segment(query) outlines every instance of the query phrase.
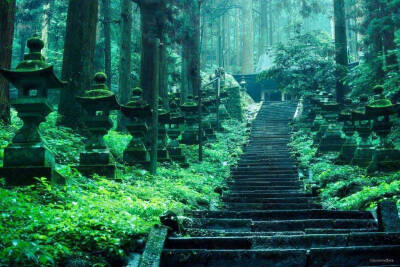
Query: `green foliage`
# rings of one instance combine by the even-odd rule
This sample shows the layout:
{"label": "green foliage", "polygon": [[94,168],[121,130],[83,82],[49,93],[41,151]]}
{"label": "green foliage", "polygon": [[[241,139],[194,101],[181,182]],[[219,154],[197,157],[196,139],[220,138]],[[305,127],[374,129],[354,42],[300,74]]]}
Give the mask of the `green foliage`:
{"label": "green foliage", "polygon": [[305,180],[306,188],[310,184],[317,184],[320,188],[320,195],[322,203],[325,208],[347,210],[351,210],[370,209],[375,208],[377,202],[384,200],[383,199],[390,198],[395,200],[400,204],[399,197],[400,199],[400,172],[388,174],[377,174],[374,176],[367,176],[365,169],[354,166],[346,165],[337,165],[326,159],[315,154],[316,149],[312,144],[312,138],[307,129],[307,125],[300,123],[296,123],[295,127],[300,129],[292,135],[292,139],[290,145],[292,149],[292,153],[298,160],[301,168],[309,170],[311,175]]}
{"label": "green foliage", "polygon": [[279,88],[283,91],[287,92],[295,96],[300,96],[314,91],[318,89],[327,89],[334,88],[335,81],[334,70],[334,51],[329,37],[322,34],[307,34],[303,35],[299,35],[294,38],[287,44],[279,44],[275,49],[275,66],[269,70],[260,74],[259,79],[271,79],[279,81]]}
{"label": "green foliage", "polygon": [[[102,177],[83,177],[79,172],[67,166],[57,169],[61,174],[69,179],[65,186],[51,184],[45,179],[38,179],[37,185],[10,189],[0,187],[0,265],[54,266],[61,265],[64,260],[78,258],[87,261],[94,266],[108,266],[111,262],[120,261],[126,257],[126,252],[134,250],[136,246],[136,240],[145,236],[154,225],[159,223],[159,216],[169,209],[182,216],[185,210],[198,209],[214,209],[220,205],[220,195],[214,192],[215,187],[225,187],[231,165],[235,164],[241,151],[239,146],[247,140],[244,124],[232,120],[223,124],[228,133],[218,134],[216,143],[206,145],[204,151],[204,163],[197,162],[197,146],[185,146],[184,150],[189,158],[190,168],[184,169],[174,164],[159,167],[157,176],[150,175],[147,171],[131,167],[124,167],[120,170],[119,181],[109,180]],[[81,137],[67,129],[55,126],[56,116],[53,112],[41,126],[47,145],[56,151],[61,163],[74,163],[83,144]],[[116,158],[120,157],[131,137],[111,130],[105,139],[108,146]],[[9,128],[1,128],[0,134],[6,136],[9,141],[12,137],[12,133],[4,133]],[[17,127],[12,125],[13,133]],[[16,122],[14,113],[12,122]]]}

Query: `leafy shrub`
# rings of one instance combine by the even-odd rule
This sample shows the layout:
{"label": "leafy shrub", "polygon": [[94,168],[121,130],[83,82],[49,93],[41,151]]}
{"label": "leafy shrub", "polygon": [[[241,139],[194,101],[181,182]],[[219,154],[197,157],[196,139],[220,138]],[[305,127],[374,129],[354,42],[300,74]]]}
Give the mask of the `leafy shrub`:
{"label": "leafy shrub", "polygon": [[279,44],[275,49],[275,58],[274,60],[275,66],[268,70],[260,74],[259,79],[270,79],[279,81],[279,88],[284,91],[289,93],[294,96],[300,96],[319,89],[325,89],[334,88],[335,84],[334,49],[329,36],[321,33],[308,33],[303,35],[299,35],[293,38],[286,44]]}

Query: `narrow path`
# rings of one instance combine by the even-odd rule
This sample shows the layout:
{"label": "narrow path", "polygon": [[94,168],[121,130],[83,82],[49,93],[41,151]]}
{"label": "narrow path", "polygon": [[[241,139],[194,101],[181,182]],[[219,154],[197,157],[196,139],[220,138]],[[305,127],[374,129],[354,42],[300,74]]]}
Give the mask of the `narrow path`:
{"label": "narrow path", "polygon": [[[386,265],[400,262],[400,236],[396,234],[377,233],[377,224],[371,213],[356,211],[337,211],[323,210],[312,195],[305,192],[302,183],[299,179],[295,162],[291,157],[287,146],[290,136],[289,122],[295,111],[295,105],[287,102],[270,102],[264,103],[253,125],[250,141],[236,168],[232,172],[232,179],[229,192],[224,195],[225,209],[220,211],[196,211],[191,214],[192,222],[184,226],[191,237],[177,238],[172,236],[167,239],[163,253],[161,266],[182,267],[216,266],[221,267],[249,266],[253,267],[266,266],[355,266]],[[389,260],[386,264],[383,260]]]}

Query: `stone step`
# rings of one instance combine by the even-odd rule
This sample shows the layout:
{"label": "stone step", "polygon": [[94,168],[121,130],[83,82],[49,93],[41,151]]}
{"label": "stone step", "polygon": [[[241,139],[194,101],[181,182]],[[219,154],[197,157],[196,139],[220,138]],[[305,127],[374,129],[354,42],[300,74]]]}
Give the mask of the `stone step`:
{"label": "stone step", "polygon": [[344,229],[353,228],[364,228],[376,229],[377,225],[376,220],[360,219],[306,219],[304,220],[288,220],[266,221],[254,221],[252,230],[257,231],[303,231],[308,228]]}
{"label": "stone step", "polygon": [[305,234],[305,232],[299,231],[274,232],[245,232],[247,231],[235,232],[236,231],[227,232],[222,229],[218,230],[207,229],[197,228],[186,228],[185,231],[186,234],[192,237],[238,237],[242,236],[246,237],[261,236],[272,236],[279,235],[277,236],[288,235],[300,235]]}
{"label": "stone step", "polygon": [[339,266],[343,267],[362,266],[369,266],[379,264],[379,266],[390,265],[395,266],[400,264],[400,245],[393,245],[391,246],[353,246],[325,248],[305,249],[264,249],[254,250],[242,249],[232,250],[182,249],[167,249],[163,251],[161,261],[161,267],[206,267],[216,267],[227,266],[232,267],[255,266],[299,266],[303,267],[326,266]]}
{"label": "stone step", "polygon": [[362,246],[373,246],[400,245],[400,233],[384,233],[376,232],[374,233],[360,233],[338,234],[286,235],[258,236],[254,235],[250,236],[212,237],[171,237],[166,240],[165,249],[185,249],[189,248],[194,249],[270,249],[305,249],[331,247]]}
{"label": "stone step", "polygon": [[238,183],[243,183],[250,182],[248,183],[257,182],[271,182],[269,183],[290,182],[299,183],[302,185],[303,185],[301,180],[297,177],[289,178],[275,178],[271,177],[267,178],[267,177],[254,178],[248,177],[249,178],[244,177],[240,178],[241,177],[233,177],[229,182],[233,183],[240,182]]}
{"label": "stone step", "polygon": [[278,185],[273,186],[269,185],[270,186],[254,185],[255,186],[249,185],[231,185],[230,189],[233,190],[240,190],[244,191],[246,190],[250,191],[257,190],[295,190],[299,190],[302,188],[298,185],[299,186],[276,186]]}
{"label": "stone step", "polygon": [[250,180],[242,181],[236,180],[232,182],[229,182],[228,185],[231,186],[302,186],[302,183],[299,181],[282,181],[278,180],[274,181],[256,180]]}
{"label": "stone step", "polygon": [[319,204],[299,203],[250,203],[246,202],[240,203],[227,202],[224,206],[228,209],[236,211],[243,210],[253,209],[254,210],[282,210],[303,209],[318,209],[323,207]]}
{"label": "stone step", "polygon": [[374,220],[372,213],[365,211],[340,211],[317,209],[309,209],[307,210],[292,210],[270,211],[250,211],[252,210],[236,212],[238,211],[193,211],[188,213],[188,215],[198,218],[226,218],[247,219],[251,219],[260,221],[275,220],[312,219],[359,219]]}
{"label": "stone step", "polygon": [[320,200],[318,199],[320,198],[304,197],[297,197],[277,198],[254,198],[234,197],[229,197],[223,199],[224,202],[228,202],[241,203],[241,202],[248,203],[314,203]]}
{"label": "stone step", "polygon": [[258,197],[275,198],[294,197],[311,197],[312,195],[313,194],[303,192],[298,190],[296,191],[287,191],[289,192],[279,190],[277,191],[270,190],[252,191],[240,192],[231,190],[230,192],[224,194],[224,196],[231,197]]}

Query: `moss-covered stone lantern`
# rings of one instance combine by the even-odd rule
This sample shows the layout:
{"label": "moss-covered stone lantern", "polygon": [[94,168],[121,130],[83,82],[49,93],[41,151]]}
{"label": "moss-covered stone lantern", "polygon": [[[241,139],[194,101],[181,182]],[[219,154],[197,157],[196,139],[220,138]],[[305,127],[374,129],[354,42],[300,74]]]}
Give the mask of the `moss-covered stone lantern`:
{"label": "moss-covered stone lantern", "polygon": [[[202,111],[203,115],[202,125],[206,139],[210,141],[215,141],[216,139],[216,135],[213,127],[212,124],[211,107],[213,107],[216,103],[216,99],[211,97],[206,97],[206,94],[203,94],[203,98],[202,103],[203,107]],[[217,119],[214,116],[215,120]]]}
{"label": "moss-covered stone lantern", "polygon": [[86,133],[87,141],[85,145],[85,151],[80,154],[80,163],[77,169],[84,175],[89,176],[96,174],[110,178],[115,178],[115,164],[111,163],[110,152],[104,143],[104,137],[113,126],[112,122],[109,117],[110,110],[119,110],[119,106],[116,100],[115,94],[110,91],[106,84],[107,77],[104,73],[100,72],[95,74],[94,83],[91,89],[86,91],[83,95],[76,97],[77,101],[81,104],[86,113],[84,121],[88,131]]}
{"label": "moss-covered stone lantern", "polygon": [[331,152],[340,152],[344,141],[341,130],[340,123],[338,120],[340,109],[340,105],[335,101],[330,100],[329,102],[324,103],[322,109],[326,114],[325,116],[327,124],[327,127],[321,138],[319,145],[318,152],[322,153]]}
{"label": "moss-covered stone lantern", "polygon": [[353,159],[351,163],[353,165],[357,165],[361,167],[368,167],[372,159],[372,156],[374,149],[371,142],[370,137],[372,131],[371,126],[371,119],[366,112],[366,106],[368,103],[368,97],[365,95],[361,95],[358,107],[352,111],[352,117],[355,122],[356,130],[358,134],[361,139],[355,152]]}
{"label": "moss-covered stone lantern", "polygon": [[343,131],[345,135],[345,141],[341,148],[340,154],[335,163],[342,164],[350,164],[354,156],[357,147],[357,143],[354,135],[356,130],[354,122],[352,115],[353,101],[347,97],[344,102],[344,106],[343,110],[339,113],[339,121],[343,122]]}
{"label": "moss-covered stone lantern", "polygon": [[199,141],[198,136],[198,116],[197,112],[198,110],[198,106],[196,102],[194,102],[194,100],[192,96],[188,96],[186,102],[181,105],[181,109],[184,113],[185,123],[185,128],[182,134],[182,138],[181,142],[184,144],[189,145],[193,145],[198,144]]}
{"label": "moss-covered stone lantern", "polygon": [[170,137],[167,149],[169,153],[172,160],[180,165],[185,168],[189,166],[186,158],[179,143],[179,138],[182,132],[181,125],[183,125],[185,121],[184,116],[178,105],[179,98],[175,100],[170,102],[170,116],[168,132],[168,136]]}
{"label": "moss-covered stone lantern", "polygon": [[171,160],[168,150],[167,151],[168,135],[166,126],[170,121],[170,112],[164,107],[162,103],[162,99],[160,97],[159,101],[158,118],[159,125],[158,126],[158,144],[157,157],[159,162],[170,162]]}
{"label": "moss-covered stone lantern", "polygon": [[332,94],[328,94],[325,98],[325,96],[321,97],[320,102],[319,100],[318,104],[320,107],[320,113],[321,117],[317,116],[315,120],[320,122],[318,130],[315,135],[314,138],[314,145],[319,145],[326,131],[327,131],[330,124],[338,115],[338,104],[335,102]]}
{"label": "moss-covered stone lantern", "polygon": [[132,137],[132,139],[123,153],[123,159],[126,165],[138,165],[144,168],[144,169],[148,169],[150,165],[150,153],[146,145],[146,137],[149,133],[149,128],[148,124],[151,119],[152,112],[150,106],[143,98],[143,93],[142,89],[137,87],[133,89],[131,98],[129,102],[125,105],[121,105],[121,113],[129,119],[127,123],[126,127]]}
{"label": "moss-covered stone lantern", "polygon": [[389,99],[385,99],[382,95],[379,97],[375,97],[375,100],[370,103],[366,106],[366,112],[369,117],[373,118],[372,130],[379,136],[380,142],[373,153],[372,161],[368,169],[369,172],[380,171],[395,171],[400,169],[400,151],[394,148],[393,143],[389,141],[387,137],[390,133],[393,126],[393,122],[391,122],[390,117],[398,112],[399,108],[399,104],[393,104]]}
{"label": "moss-covered stone lantern", "polygon": [[17,88],[18,92],[17,98],[10,100],[10,104],[18,111],[18,116],[23,122],[23,126],[18,130],[10,144],[4,149],[4,163],[3,168],[0,168],[0,177],[5,177],[7,185],[28,185],[35,182],[35,177],[45,177],[57,182],[57,178],[61,177],[54,170],[54,160],[50,152],[42,142],[39,130],[39,125],[44,122],[47,115],[54,110],[47,99],[48,89],[56,89],[63,88],[64,84],[55,75],[53,71],[53,66],[47,63],[41,52],[44,46],[43,42],[38,36],[34,36],[27,41],[27,45],[29,52],[24,56],[24,60],[17,66],[15,70],[9,70],[0,68],[0,74]]}

